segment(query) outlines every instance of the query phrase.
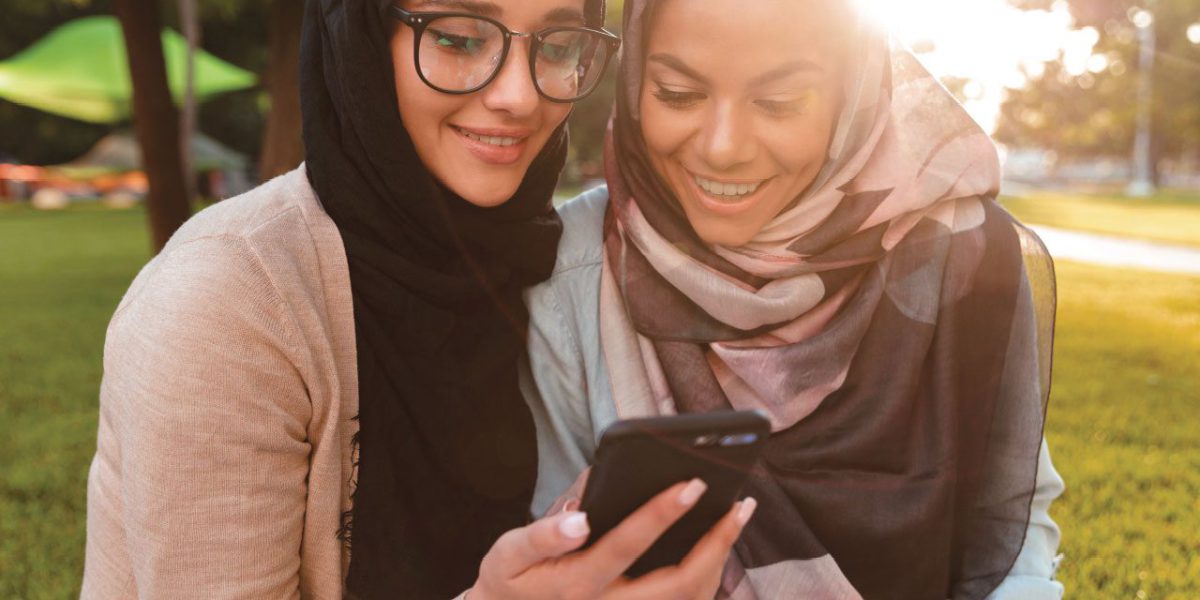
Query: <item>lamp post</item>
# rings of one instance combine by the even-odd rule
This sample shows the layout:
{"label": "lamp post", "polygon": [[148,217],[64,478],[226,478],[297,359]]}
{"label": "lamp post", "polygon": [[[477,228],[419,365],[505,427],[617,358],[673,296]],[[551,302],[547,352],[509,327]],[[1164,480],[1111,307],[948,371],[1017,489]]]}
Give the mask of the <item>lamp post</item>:
{"label": "lamp post", "polygon": [[1133,160],[1134,171],[1132,180],[1127,189],[1127,196],[1143,198],[1151,195],[1156,191],[1153,179],[1152,148],[1153,73],[1156,47],[1156,34],[1153,16],[1150,10],[1151,0],[1143,11],[1135,17],[1135,24],[1138,28],[1140,52],[1139,65],[1138,100],[1137,132],[1134,145]]}

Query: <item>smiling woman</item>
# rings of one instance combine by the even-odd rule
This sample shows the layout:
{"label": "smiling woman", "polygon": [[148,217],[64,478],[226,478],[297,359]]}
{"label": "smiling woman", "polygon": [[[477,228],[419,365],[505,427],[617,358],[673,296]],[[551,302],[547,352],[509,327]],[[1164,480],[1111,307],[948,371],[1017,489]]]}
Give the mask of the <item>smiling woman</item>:
{"label": "smiling woman", "polygon": [[559,209],[566,227],[554,274],[525,295],[531,312],[528,364],[522,386],[538,420],[541,456],[536,506],[543,506],[595,456],[597,435],[616,419],[729,410],[759,410],[772,421],[761,468],[752,473],[745,491],[761,504],[724,571],[721,597],[763,600],[786,597],[940,600],[1056,600],[1064,589],[1052,579],[1059,532],[1046,509],[1063,488],[1042,439],[1049,375],[1054,300],[1052,264],[1037,238],[996,204],[1000,171],[992,141],[920,63],[845,0],[745,0],[733,11],[724,0],[627,0],[620,89],[606,150],[607,188],[591,192]]}
{"label": "smiling woman", "polygon": [[[616,36],[586,27],[582,9],[571,6],[544,6],[539,2],[518,4],[506,11],[495,4],[463,0],[427,0],[410,3],[412,10],[393,6],[392,12],[405,27],[397,27],[390,40],[398,74],[417,73],[418,77],[395,77],[402,119],[425,166],[452,190],[480,206],[494,206],[506,201],[516,190],[525,171],[570,111],[570,103],[592,92],[617,46]],[[513,32],[496,18],[503,16],[511,23],[537,24],[543,28],[531,33]],[[528,61],[506,59],[514,47],[530,57]]]}
{"label": "smiling woman", "polygon": [[[817,9],[800,3],[786,10],[759,2],[746,4],[737,10],[762,17],[754,28],[730,26],[726,7],[708,3],[685,7],[678,2],[665,4],[654,14],[673,24],[646,39],[645,84],[640,101],[641,119],[656,126],[643,130],[651,164],[673,190],[696,233],[707,242],[734,247],[744,244],[814,181],[822,166],[843,92],[839,78],[844,51],[836,46],[841,37],[822,30],[847,21],[837,2]],[[814,9],[828,12],[824,18],[812,18]],[[748,66],[746,57],[756,57]]]}

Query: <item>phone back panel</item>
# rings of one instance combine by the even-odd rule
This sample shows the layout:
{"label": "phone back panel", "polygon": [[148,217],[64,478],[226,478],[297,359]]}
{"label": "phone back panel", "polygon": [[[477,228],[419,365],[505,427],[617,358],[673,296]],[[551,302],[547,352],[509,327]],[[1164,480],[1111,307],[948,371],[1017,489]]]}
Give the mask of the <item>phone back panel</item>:
{"label": "phone back panel", "polygon": [[760,413],[728,411],[622,421],[615,424],[603,434],[581,507],[588,515],[591,531],[586,547],[599,539],[632,512],[671,485],[697,477],[707,482],[708,488],[694,508],[677,522],[627,571],[627,575],[635,577],[663,566],[678,564],[705,533],[728,512],[741,491],[769,433],[769,422]]}

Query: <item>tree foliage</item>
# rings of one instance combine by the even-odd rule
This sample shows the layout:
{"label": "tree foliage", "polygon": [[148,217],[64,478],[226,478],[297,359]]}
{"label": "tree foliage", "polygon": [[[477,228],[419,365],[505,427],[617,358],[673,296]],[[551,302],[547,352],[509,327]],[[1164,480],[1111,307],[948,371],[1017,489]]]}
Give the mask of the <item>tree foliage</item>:
{"label": "tree foliage", "polygon": [[[129,130],[131,123],[121,123],[114,126],[89,124],[0,100],[0,160],[13,160],[30,164],[56,164],[76,158],[106,134],[116,129]],[[254,0],[201,0],[202,29],[206,32],[202,44],[205,50],[227,61],[260,74],[265,72],[268,63],[267,44],[268,3]],[[112,13],[112,0],[2,0],[3,15],[0,19],[0,60],[20,52],[63,23],[85,16]],[[261,138],[269,103],[265,102],[263,90],[254,89],[224,95],[202,105],[199,111],[199,130],[232,148],[250,156],[258,156],[262,143]],[[165,26],[178,29],[177,0],[159,0]]]}
{"label": "tree foliage", "polygon": [[[67,161],[81,154],[114,127],[93,125],[55,116],[0,100],[0,157],[32,164],[49,164]],[[272,3],[259,0],[201,0],[200,5],[203,32],[202,48],[229,62],[263,75],[265,84],[269,85],[271,79],[268,45],[268,25]],[[222,95],[201,105],[199,109],[199,130],[247,156],[258,157],[264,154],[263,139],[270,104],[265,89],[256,89]],[[0,21],[0,60],[20,51],[62,23],[82,16],[111,13],[111,0],[3,0],[6,15]],[[574,181],[600,176],[603,140],[614,95],[616,64],[614,60],[601,87],[590,97],[574,107],[570,123],[572,138],[572,161],[565,178]],[[166,26],[178,27],[177,1],[159,0]],[[608,27],[619,31],[623,4],[620,0],[608,0]],[[119,124],[115,128],[129,128],[130,124]],[[303,0],[285,0],[300,4]]]}
{"label": "tree foliage", "polygon": [[[1062,156],[1123,155],[1131,151],[1136,130],[1140,46],[1133,14],[1148,7],[1154,16],[1157,50],[1153,74],[1153,127],[1155,153],[1160,157],[1200,156],[1200,46],[1187,40],[1187,26],[1200,21],[1200,10],[1195,0],[1068,0],[1078,28],[1092,27],[1100,37],[1093,52],[1100,56],[1085,73],[1069,73],[1061,61],[1048,62],[1040,77],[1033,78],[1027,88],[1011,90],[1003,107],[997,138],[1005,143],[1054,149]],[[1020,8],[1047,8],[1051,0],[1012,0]]]}

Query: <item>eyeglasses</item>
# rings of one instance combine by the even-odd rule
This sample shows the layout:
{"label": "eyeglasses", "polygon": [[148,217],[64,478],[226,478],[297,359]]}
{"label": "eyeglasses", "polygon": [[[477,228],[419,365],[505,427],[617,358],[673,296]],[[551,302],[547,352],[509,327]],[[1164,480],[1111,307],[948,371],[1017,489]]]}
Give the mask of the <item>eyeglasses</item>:
{"label": "eyeglasses", "polygon": [[595,89],[612,57],[620,47],[620,38],[606,30],[581,27],[552,27],[529,33],[513,32],[497,20],[463,13],[411,12],[392,5],[391,14],[414,30],[414,59],[419,76],[426,85],[440,92],[459,95],[473,93],[489,85],[498,75],[507,58],[513,37],[531,38],[529,65],[533,81],[539,94],[552,102],[569,103],[583,99]]}

